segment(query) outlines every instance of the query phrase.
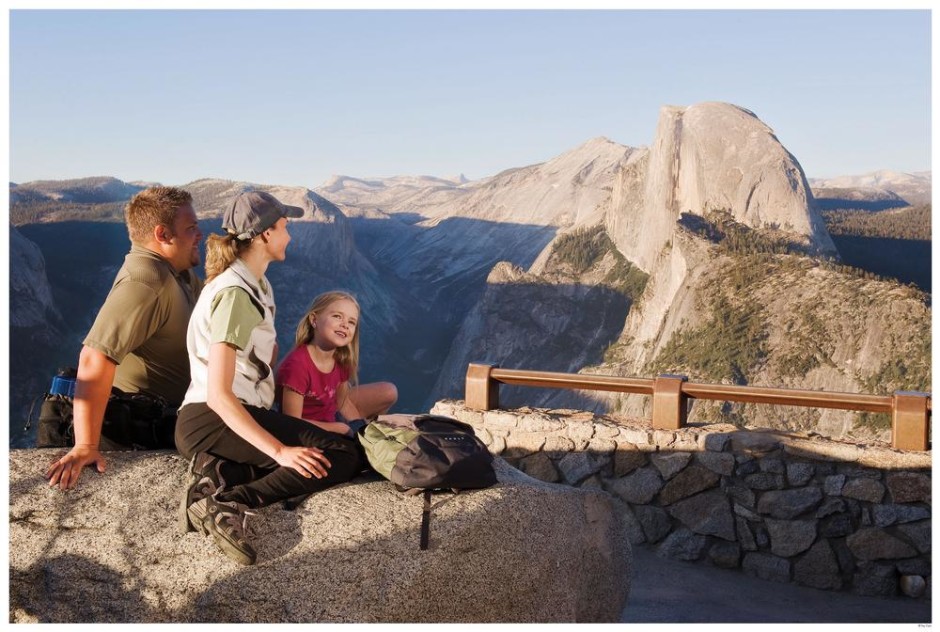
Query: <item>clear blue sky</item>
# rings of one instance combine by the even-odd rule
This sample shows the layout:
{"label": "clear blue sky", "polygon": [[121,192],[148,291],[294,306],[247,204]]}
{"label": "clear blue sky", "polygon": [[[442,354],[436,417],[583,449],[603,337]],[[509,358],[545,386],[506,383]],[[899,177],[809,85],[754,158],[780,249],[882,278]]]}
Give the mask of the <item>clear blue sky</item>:
{"label": "clear blue sky", "polygon": [[926,11],[347,11],[14,11],[10,14],[10,180],[17,182],[102,175],[179,185],[203,177],[315,187],[334,174],[361,176],[466,174],[471,180],[548,159],[599,135],[633,147],[651,143],[660,106],[719,100],[749,108],[768,124],[812,178],[885,170],[918,171],[930,169],[930,14]]}

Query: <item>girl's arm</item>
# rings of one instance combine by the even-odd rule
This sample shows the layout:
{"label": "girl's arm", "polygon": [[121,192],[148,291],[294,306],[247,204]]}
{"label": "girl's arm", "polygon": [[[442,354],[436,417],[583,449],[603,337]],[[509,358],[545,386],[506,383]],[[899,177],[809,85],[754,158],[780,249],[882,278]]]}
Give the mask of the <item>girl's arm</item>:
{"label": "girl's arm", "polygon": [[339,422],[329,422],[310,419],[306,419],[302,417],[303,402],[303,395],[287,387],[281,387],[281,412],[287,415],[302,419],[327,431],[345,435],[349,432],[349,425]]}
{"label": "girl's arm", "polygon": [[294,446],[286,446],[265,430],[254,420],[234,394],[232,389],[235,373],[236,349],[228,343],[220,342],[211,344],[208,365],[208,384],[207,405],[220,416],[223,422],[242,438],[273,459],[281,466],[292,468],[305,477],[323,478],[330,463],[320,450],[312,447]]}

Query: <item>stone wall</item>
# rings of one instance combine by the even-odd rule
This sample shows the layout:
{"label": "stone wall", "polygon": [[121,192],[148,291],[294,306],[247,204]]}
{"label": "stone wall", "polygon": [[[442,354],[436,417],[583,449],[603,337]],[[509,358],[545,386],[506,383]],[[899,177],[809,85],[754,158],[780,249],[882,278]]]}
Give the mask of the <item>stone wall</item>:
{"label": "stone wall", "polygon": [[813,435],[764,430],[742,430],[729,424],[695,425],[676,431],[651,429],[649,422],[625,420],[578,411],[523,408],[482,412],[468,409],[459,401],[438,401],[431,413],[451,416],[471,424],[489,449],[534,478],[586,488],[603,488],[621,501],[618,506],[628,524],[632,543],[652,548],[661,556],[737,569],[764,579],[881,597],[900,594],[929,600],[931,584],[931,458],[930,452],[903,452],[887,447],[840,442]]}

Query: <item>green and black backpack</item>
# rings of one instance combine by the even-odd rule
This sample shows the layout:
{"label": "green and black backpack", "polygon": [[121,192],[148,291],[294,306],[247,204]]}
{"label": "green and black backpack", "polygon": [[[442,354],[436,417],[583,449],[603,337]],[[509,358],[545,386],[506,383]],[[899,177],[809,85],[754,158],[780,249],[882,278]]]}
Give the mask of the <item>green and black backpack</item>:
{"label": "green and black backpack", "polygon": [[427,549],[431,504],[431,492],[435,490],[450,490],[457,494],[461,490],[487,488],[497,483],[492,456],[483,442],[476,437],[470,425],[448,417],[433,415],[410,416],[404,415],[389,415],[367,425],[359,437],[370,465],[381,475],[395,484],[398,490],[408,494],[424,493],[424,505],[420,549]]}

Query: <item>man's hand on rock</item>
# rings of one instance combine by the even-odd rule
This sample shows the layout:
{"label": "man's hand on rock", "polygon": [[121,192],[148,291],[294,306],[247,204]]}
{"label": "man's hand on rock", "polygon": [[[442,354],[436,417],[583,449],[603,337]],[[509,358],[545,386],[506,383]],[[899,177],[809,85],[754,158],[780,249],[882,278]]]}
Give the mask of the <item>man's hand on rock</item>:
{"label": "man's hand on rock", "polygon": [[65,455],[50,465],[45,474],[51,488],[57,486],[63,491],[74,488],[85,466],[95,464],[98,473],[104,473],[106,469],[106,461],[96,446],[90,445],[76,445]]}

